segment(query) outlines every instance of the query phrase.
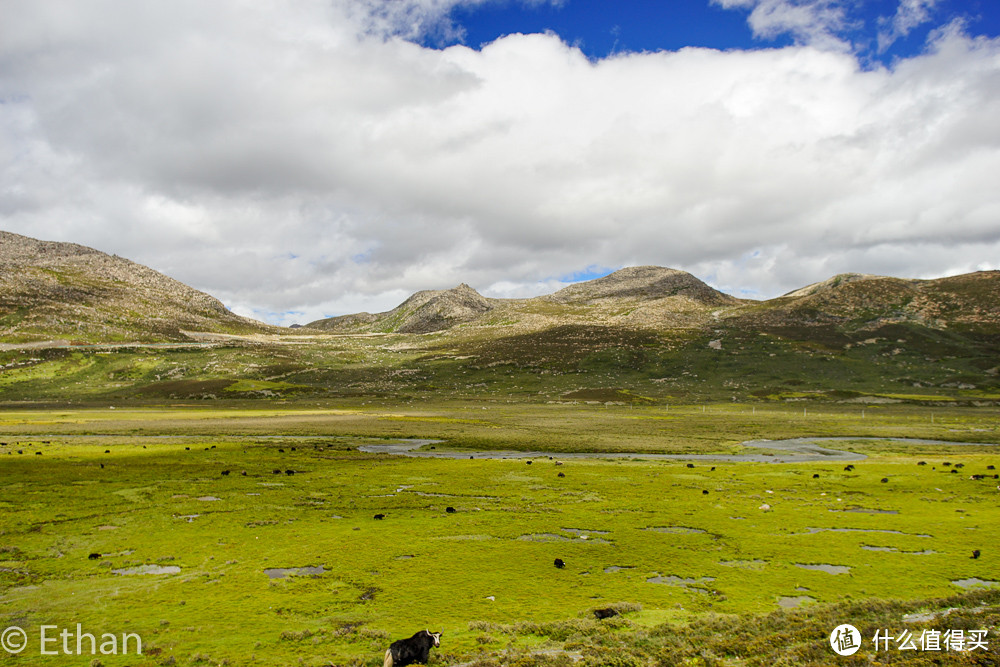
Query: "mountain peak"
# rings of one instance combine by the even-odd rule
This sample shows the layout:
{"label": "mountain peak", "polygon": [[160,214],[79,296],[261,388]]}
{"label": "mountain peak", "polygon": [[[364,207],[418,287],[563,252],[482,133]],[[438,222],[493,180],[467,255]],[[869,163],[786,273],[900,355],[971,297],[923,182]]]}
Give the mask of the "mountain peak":
{"label": "mountain peak", "polygon": [[428,333],[444,330],[470,321],[494,308],[493,302],[480,294],[465,282],[446,290],[424,290],[416,292],[393,310],[373,315],[364,314],[335,317],[309,323],[309,327],[323,329],[338,329],[356,327],[377,331],[393,331],[401,333]]}
{"label": "mountain peak", "polygon": [[736,299],[715,290],[689,273],[680,270],[663,267],[647,266],[626,267],[600,278],[567,286],[553,294],[550,299],[561,302],[591,302],[604,299],[637,299],[643,301],[680,296],[711,305],[719,305],[737,303]]}
{"label": "mountain peak", "polygon": [[8,232],[0,232],[0,322],[7,314],[18,313],[12,324],[0,325],[0,337],[11,340],[34,341],[54,339],[154,341],[190,339],[184,331],[230,333],[258,332],[269,329],[266,325],[233,314],[214,298],[143,265],[78,244],[39,240]]}

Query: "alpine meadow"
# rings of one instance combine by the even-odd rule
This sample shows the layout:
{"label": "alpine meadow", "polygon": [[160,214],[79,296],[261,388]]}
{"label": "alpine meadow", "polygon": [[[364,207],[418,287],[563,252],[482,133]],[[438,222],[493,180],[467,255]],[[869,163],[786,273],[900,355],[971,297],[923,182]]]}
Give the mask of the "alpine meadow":
{"label": "alpine meadow", "polygon": [[[40,241],[2,231],[0,251],[0,626],[23,630],[27,648],[4,659],[15,665],[381,665],[391,642],[425,629],[442,635],[427,664],[474,667],[698,665],[995,664],[1000,660],[1000,556],[995,535],[1000,522],[1000,272],[987,271],[931,280],[843,274],[770,300],[743,300],[719,292],[689,273],[655,266],[630,267],[532,299],[488,299],[469,286],[416,293],[392,311],[341,316],[287,329],[236,316],[211,297],[143,266],[80,245]],[[872,636],[949,632],[965,639],[965,650],[880,651]],[[831,632],[844,622],[857,627],[864,642],[852,658],[831,651]]]}

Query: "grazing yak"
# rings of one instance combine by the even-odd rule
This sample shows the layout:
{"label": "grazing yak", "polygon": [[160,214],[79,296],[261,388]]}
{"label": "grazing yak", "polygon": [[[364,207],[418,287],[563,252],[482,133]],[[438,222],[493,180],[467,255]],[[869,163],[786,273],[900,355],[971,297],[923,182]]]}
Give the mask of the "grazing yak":
{"label": "grazing yak", "polygon": [[404,667],[413,663],[427,664],[431,647],[439,647],[442,633],[432,633],[427,630],[423,630],[406,639],[398,640],[392,643],[385,654],[383,667]]}

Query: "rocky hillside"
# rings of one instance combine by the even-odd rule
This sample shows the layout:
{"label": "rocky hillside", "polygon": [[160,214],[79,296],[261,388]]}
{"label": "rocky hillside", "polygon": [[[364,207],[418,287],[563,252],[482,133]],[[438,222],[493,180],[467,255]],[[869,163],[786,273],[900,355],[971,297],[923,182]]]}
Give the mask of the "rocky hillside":
{"label": "rocky hillside", "polygon": [[751,328],[798,327],[835,327],[845,332],[871,330],[890,325],[908,324],[939,330],[954,330],[992,334],[1000,331],[1000,271],[985,271],[932,280],[909,280],[889,277],[853,274],[845,274],[792,292],[782,297],[726,313],[730,324]]}
{"label": "rocky hillside", "polygon": [[0,343],[19,343],[57,339],[80,342],[148,342],[189,340],[183,331],[245,334],[274,329],[261,323],[235,315],[216,299],[142,265],[77,244],[41,241],[12,233],[0,232]]}
{"label": "rocky hillside", "polygon": [[532,331],[570,324],[665,328],[684,328],[704,324],[715,309],[738,305],[741,301],[717,291],[687,272],[653,266],[625,268],[601,278],[571,285],[552,294],[528,299],[488,299],[464,284],[450,290],[418,292],[392,311],[375,315],[364,313],[320,320],[306,325],[313,328],[342,332],[425,333],[448,330],[464,324],[468,328],[495,328],[510,332]]}
{"label": "rocky hillside", "polygon": [[825,339],[834,328],[842,334],[872,330],[892,324],[910,324],[931,329],[992,333],[1000,331],[1000,271],[981,272],[932,280],[913,280],[862,274],[843,274],[767,301],[741,300],[715,290],[689,273],[662,267],[642,266],[625,268],[598,279],[570,285],[550,295],[524,299],[489,299],[464,284],[450,290],[418,292],[395,309],[375,315],[364,313],[316,321],[307,326],[342,333],[425,333],[459,329],[466,331],[492,331],[491,335],[515,335],[562,326],[618,326],[633,329],[671,330],[729,328],[777,333],[797,332],[794,337],[816,335]]}
{"label": "rocky hillside", "polygon": [[545,298],[553,302],[561,303],[594,304],[605,300],[632,301],[653,301],[670,298],[682,298],[694,303],[710,306],[735,305],[739,301],[714,289],[692,275],[683,271],[654,266],[626,267],[601,278],[568,286]]}
{"label": "rocky hillside", "polygon": [[393,310],[378,314],[362,313],[320,320],[310,323],[308,327],[322,330],[411,333],[426,333],[448,329],[461,324],[473,321],[494,308],[496,300],[487,299],[464,283],[452,289],[419,291]]}

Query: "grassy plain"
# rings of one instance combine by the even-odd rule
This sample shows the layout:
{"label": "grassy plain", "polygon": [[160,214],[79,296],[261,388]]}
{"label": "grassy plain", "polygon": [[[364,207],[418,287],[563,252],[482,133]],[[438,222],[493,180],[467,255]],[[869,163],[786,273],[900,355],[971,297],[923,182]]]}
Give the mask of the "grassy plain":
{"label": "grassy plain", "polygon": [[[963,593],[962,580],[1000,581],[995,535],[1000,522],[1000,492],[988,466],[1000,464],[1000,447],[900,443],[901,436],[981,443],[1000,443],[996,408],[770,404],[631,405],[516,403],[472,397],[408,404],[357,396],[349,400],[246,402],[5,409],[0,418],[0,581],[0,626],[21,625],[34,637],[42,624],[143,637],[144,658],[98,656],[104,665],[376,665],[389,641],[426,627],[446,633],[432,664],[505,665],[568,664],[573,656],[585,665],[699,664],[829,664],[828,635],[835,625],[855,619],[865,633],[881,624],[891,630],[990,626],[995,660],[999,592]],[[642,460],[641,453],[741,453],[744,440],[805,436],[881,437],[834,445],[870,456],[847,472],[843,463],[756,464]],[[359,453],[356,444],[406,437],[441,439],[440,448],[638,452],[633,460],[590,459],[476,460],[415,459]],[[921,608],[982,608],[908,626],[900,616]],[[19,656],[21,665],[89,664],[90,657],[37,656]],[[602,625],[588,616],[589,610],[618,603],[633,611]],[[266,568],[323,567],[322,573],[271,579]],[[160,574],[115,573],[145,566],[168,568]],[[858,658],[879,659],[868,644]],[[895,651],[896,659],[927,657]]]}

